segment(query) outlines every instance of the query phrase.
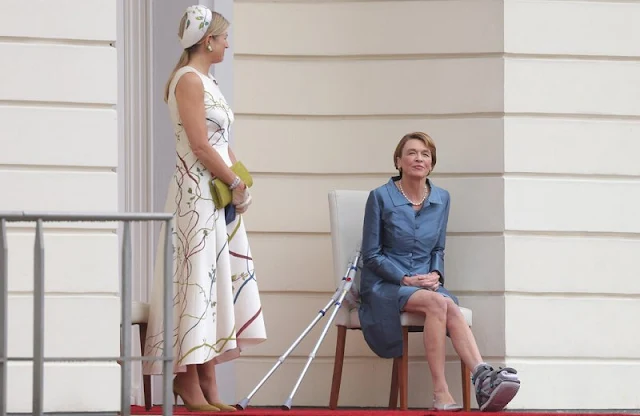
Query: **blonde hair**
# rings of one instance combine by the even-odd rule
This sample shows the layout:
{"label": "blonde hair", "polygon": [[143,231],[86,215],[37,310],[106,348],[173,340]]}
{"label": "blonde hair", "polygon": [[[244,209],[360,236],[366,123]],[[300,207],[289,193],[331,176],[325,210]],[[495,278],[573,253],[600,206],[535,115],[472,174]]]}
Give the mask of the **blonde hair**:
{"label": "blonde hair", "polygon": [[427,134],[423,132],[413,132],[411,133],[405,134],[399,142],[394,152],[394,166],[399,172],[400,177],[402,177],[402,170],[398,167],[397,160],[401,157],[405,146],[408,141],[413,139],[422,141],[429,150],[431,154],[432,164],[432,168],[435,167],[437,159],[436,151],[436,147],[434,142],[432,138]]}
{"label": "blonde hair", "polygon": [[[217,12],[212,12],[212,21],[204,35],[197,43],[183,51],[165,86],[164,97],[164,101],[168,103],[169,92],[171,83],[177,71],[181,68],[187,65],[192,55],[202,43],[202,40],[208,36],[213,36],[215,37],[223,34],[228,28],[230,24],[226,18]],[[187,14],[185,13],[182,18],[179,27],[178,34],[181,38],[185,29],[187,18]]]}

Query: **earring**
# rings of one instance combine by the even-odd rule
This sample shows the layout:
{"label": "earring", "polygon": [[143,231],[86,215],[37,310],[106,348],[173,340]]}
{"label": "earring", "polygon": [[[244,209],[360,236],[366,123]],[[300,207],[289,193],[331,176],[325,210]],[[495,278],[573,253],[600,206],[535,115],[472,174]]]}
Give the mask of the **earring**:
{"label": "earring", "polygon": [[211,52],[213,51],[213,49],[211,45],[211,44],[208,43],[206,48],[207,48],[208,51]]}

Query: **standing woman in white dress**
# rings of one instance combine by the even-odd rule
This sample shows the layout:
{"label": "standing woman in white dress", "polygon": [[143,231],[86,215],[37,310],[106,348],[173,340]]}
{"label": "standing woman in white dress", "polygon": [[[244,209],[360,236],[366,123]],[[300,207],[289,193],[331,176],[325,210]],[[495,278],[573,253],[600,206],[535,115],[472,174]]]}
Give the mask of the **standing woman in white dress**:
{"label": "standing woman in white dress", "polygon": [[[229,167],[237,160],[229,144],[229,131],[234,117],[215,80],[209,73],[210,65],[221,62],[228,47],[227,34],[229,23],[223,16],[200,5],[187,7],[179,27],[179,37],[184,50],[166,86],[165,98],[170,110],[176,141],[176,161],[175,172],[170,182],[165,211],[175,213],[172,234],[174,249],[173,292],[174,330],[172,334],[175,378],[173,384],[174,396],[180,396],[188,409],[196,411],[232,411],[236,408],[221,403],[216,380],[215,365],[238,357],[243,348],[266,340],[266,333],[252,259],[242,215],[251,203],[250,191]],[[162,248],[164,243],[159,241],[145,352],[149,356],[161,356],[164,337],[162,317]],[[215,209],[209,184],[213,176],[229,185],[232,192],[232,209],[225,214],[225,209]],[[144,374],[162,374],[162,361],[144,363]]]}

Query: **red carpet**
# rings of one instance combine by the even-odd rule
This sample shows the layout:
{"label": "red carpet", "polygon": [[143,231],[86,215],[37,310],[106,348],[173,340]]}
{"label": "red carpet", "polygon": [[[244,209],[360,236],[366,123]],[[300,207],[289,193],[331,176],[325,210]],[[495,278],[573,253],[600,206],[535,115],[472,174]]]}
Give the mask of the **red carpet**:
{"label": "red carpet", "polygon": [[[304,407],[296,408],[286,411],[279,408],[256,408],[250,407],[245,410],[234,412],[190,412],[181,406],[175,406],[172,414],[177,415],[202,416],[221,415],[254,416],[374,416],[441,416],[445,415],[452,416],[480,416],[481,412],[435,412],[427,409],[421,410],[412,409],[407,411],[394,410],[390,410],[382,408],[370,409],[355,408],[355,409],[346,408],[335,410],[330,410],[326,408],[306,408]],[[621,416],[621,413],[584,413],[552,412],[547,411],[535,412],[513,412],[494,413],[496,415],[521,416],[545,416],[549,415],[558,416]],[[153,407],[149,412],[145,411],[144,407],[138,406],[132,406],[131,415],[162,415],[162,407],[158,406]],[[624,413],[624,416],[634,415],[632,413]]]}
{"label": "red carpet", "polygon": [[[386,409],[348,409],[330,410],[326,408],[305,408],[307,407],[296,408],[286,411],[279,408],[256,408],[250,407],[245,410],[233,412],[191,412],[181,406],[175,406],[173,414],[177,415],[201,416],[222,415],[253,416],[355,416],[367,416],[371,415],[386,416],[421,416],[435,414],[426,410],[393,411]],[[136,406],[132,406],[131,415],[162,415],[162,406],[154,406],[149,412],[145,411],[144,407]],[[461,412],[457,412],[460,416],[464,416]],[[440,416],[445,412],[439,412]]]}

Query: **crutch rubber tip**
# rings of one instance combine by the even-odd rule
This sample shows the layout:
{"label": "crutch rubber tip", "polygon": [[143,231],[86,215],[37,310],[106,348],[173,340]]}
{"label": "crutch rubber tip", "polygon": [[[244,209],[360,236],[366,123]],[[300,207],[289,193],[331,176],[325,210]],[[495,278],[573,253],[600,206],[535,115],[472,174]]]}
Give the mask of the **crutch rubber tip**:
{"label": "crutch rubber tip", "polygon": [[246,398],[242,400],[237,404],[236,403],[236,408],[239,410],[245,410],[247,407],[249,402],[248,398]]}
{"label": "crutch rubber tip", "polygon": [[291,410],[292,404],[292,399],[287,399],[287,401],[281,406],[281,410]]}

